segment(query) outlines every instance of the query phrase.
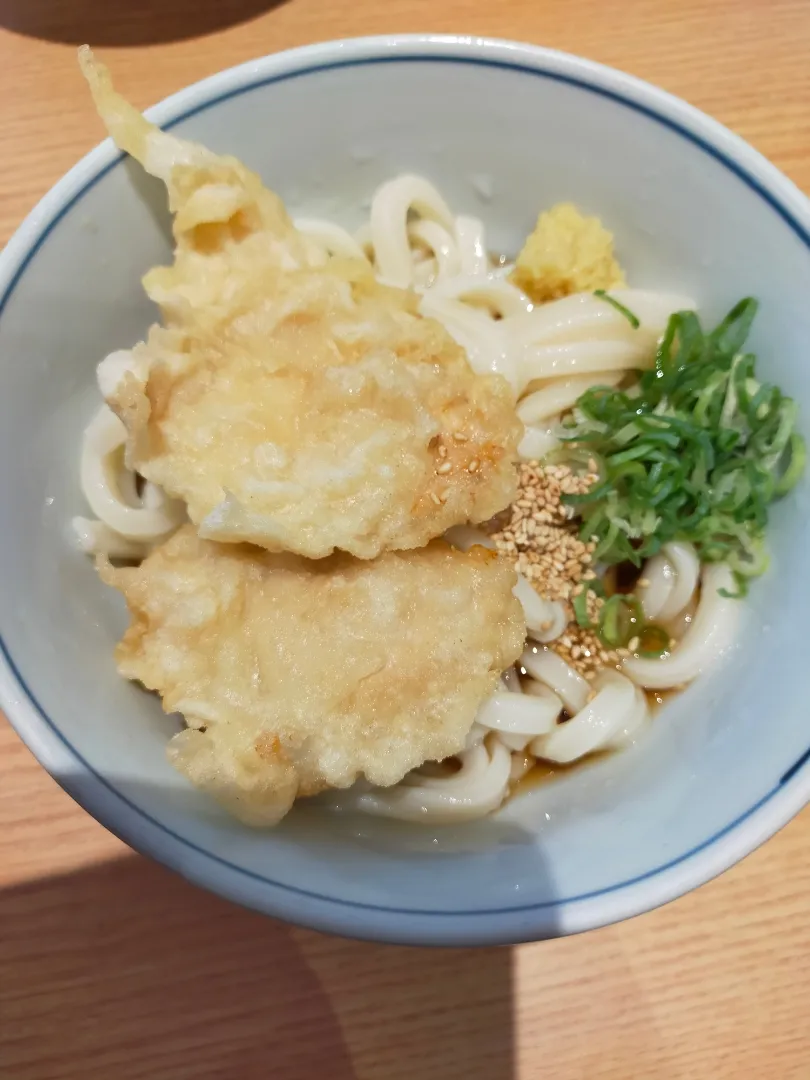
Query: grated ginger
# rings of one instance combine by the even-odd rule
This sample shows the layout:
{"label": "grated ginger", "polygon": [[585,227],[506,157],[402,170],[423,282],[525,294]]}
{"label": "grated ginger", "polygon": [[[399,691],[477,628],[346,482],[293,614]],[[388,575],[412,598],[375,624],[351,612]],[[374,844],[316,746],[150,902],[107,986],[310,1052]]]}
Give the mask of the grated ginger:
{"label": "grated ginger", "polygon": [[580,292],[625,286],[624,274],[613,254],[614,237],[596,217],[585,217],[572,203],[562,203],[539,215],[534,231],[528,238],[517,259],[512,281],[535,302],[544,302]]}

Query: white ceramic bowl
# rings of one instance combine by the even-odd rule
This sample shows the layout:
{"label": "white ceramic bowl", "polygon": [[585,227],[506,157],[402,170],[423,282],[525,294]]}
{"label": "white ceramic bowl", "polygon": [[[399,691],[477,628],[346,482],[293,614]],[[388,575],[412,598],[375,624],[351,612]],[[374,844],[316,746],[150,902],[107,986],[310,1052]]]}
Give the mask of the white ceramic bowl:
{"label": "white ceramic bowl", "polygon": [[[163,192],[105,142],[80,162],[30,215],[0,258],[0,610],[2,703],[11,721],[45,767],[91,813],[130,844],[215,892],[282,918],[349,935],[413,943],[506,943],[578,931],[640,913],[691,889],[734,863],[782,826],[808,800],[810,731],[803,670],[810,587],[803,551],[808,525],[808,484],[775,510],[772,527],[773,569],[753,590],[741,647],[723,670],[694,686],[661,713],[647,738],[628,752],[537,790],[493,820],[448,834],[296,811],[276,832],[253,832],[228,819],[170,768],[163,754],[171,724],[152,699],[116,676],[111,651],[126,621],[119,598],[99,583],[89,562],[71,547],[67,524],[83,504],[76,479],[80,433],[97,401],[93,369],[102,355],[138,340],[151,318],[139,275],[169,255]],[[684,103],[627,76],[576,58],[524,45],[455,37],[388,37],[320,45],[248,63],[181,92],[151,111],[152,119],[248,162],[297,210],[359,225],[375,185],[400,169],[424,173],[437,183],[455,208],[485,217],[494,249],[515,251],[541,207],[566,198],[601,216],[617,235],[620,256],[634,284],[666,287],[696,296],[710,321],[747,293],[763,301],[755,335],[763,372],[793,393],[810,416],[810,206],[796,188],[740,139]]]}

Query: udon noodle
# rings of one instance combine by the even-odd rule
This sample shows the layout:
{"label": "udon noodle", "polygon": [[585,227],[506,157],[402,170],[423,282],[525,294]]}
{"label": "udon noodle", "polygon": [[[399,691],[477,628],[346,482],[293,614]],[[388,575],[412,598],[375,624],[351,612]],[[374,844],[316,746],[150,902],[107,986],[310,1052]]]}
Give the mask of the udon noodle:
{"label": "udon noodle", "polygon": [[[592,385],[615,386],[630,372],[649,366],[671,315],[695,306],[686,296],[632,289],[614,289],[612,296],[636,315],[640,326],[634,330],[620,311],[589,291],[537,306],[509,280],[511,265],[491,257],[483,223],[475,217],[454,215],[438,191],[424,178],[404,174],[382,185],[372,200],[369,222],[355,235],[333,222],[302,218],[295,223],[307,241],[312,266],[336,256],[370,261],[380,281],[419,293],[421,312],[438,320],[465,350],[475,371],[503,373],[513,388],[525,432],[519,453],[524,460],[537,460],[560,448],[560,419]],[[418,770],[390,790],[356,787],[340,796],[341,804],[368,813],[409,820],[462,821],[495,811],[535,760],[567,765],[596,752],[620,749],[634,742],[651,721],[644,688],[659,690],[685,685],[727,650],[733,638],[739,605],[722,594],[732,590],[731,571],[722,563],[703,566],[690,543],[669,543],[642,568],[639,592],[645,616],[666,627],[676,644],[657,659],[629,656],[588,680],[553,649],[571,619],[563,603],[544,599],[522,575],[514,591],[525,612],[528,638],[520,666],[503,674],[500,689],[480,709],[466,749],[456,760]],[[75,518],[75,532],[83,551],[137,561],[184,521],[184,509],[129,469],[124,460],[125,427],[105,404],[86,428],[81,460],[81,486],[94,518]],[[99,384],[103,394],[133,362],[125,351],[108,357],[99,367]],[[455,546],[494,545],[485,532],[461,526],[446,536]]]}

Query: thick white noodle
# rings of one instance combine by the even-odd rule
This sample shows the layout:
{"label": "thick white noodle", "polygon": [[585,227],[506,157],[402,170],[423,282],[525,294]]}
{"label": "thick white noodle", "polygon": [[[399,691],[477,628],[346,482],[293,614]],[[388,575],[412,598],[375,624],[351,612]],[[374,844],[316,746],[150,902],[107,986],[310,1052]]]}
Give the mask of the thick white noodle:
{"label": "thick white noodle", "polygon": [[116,532],[100,521],[77,516],[72,519],[72,526],[75,538],[80,550],[88,555],[104,555],[112,559],[139,561],[145,557],[149,550],[149,543],[130,539]]}
{"label": "thick white noodle", "polygon": [[674,570],[674,579],[669,593],[655,617],[666,624],[676,618],[689,603],[698,585],[700,577],[700,561],[692,544],[681,542],[673,542],[664,546],[663,553]]}
{"label": "thick white noodle", "polygon": [[[501,677],[501,684],[504,690],[515,695],[522,695],[522,688],[519,673],[514,665],[504,672]],[[498,736],[503,744],[511,751],[522,751],[531,740],[533,736],[507,733],[501,731]],[[473,727],[474,731],[486,734],[488,729],[477,720]]]}
{"label": "thick white noodle", "polygon": [[637,591],[646,618],[666,624],[677,618],[688,606],[696,590],[700,574],[700,562],[693,545],[681,542],[673,542],[664,546],[659,554],[646,561]]}
{"label": "thick white noodle", "polygon": [[610,295],[620,301],[640,319],[639,330],[634,329],[623,315],[608,303],[589,292],[577,294],[535,307],[530,314],[516,318],[510,328],[514,343],[525,345],[543,345],[562,342],[608,339],[630,341],[641,339],[648,345],[653,344],[663,332],[671,315],[676,311],[694,309],[695,303],[685,296],[632,289],[611,290]]}
{"label": "thick white noodle", "polygon": [[551,731],[562,708],[562,703],[559,698],[551,694],[546,697],[511,693],[507,691],[494,693],[479,709],[475,723],[499,733],[533,736],[543,735]]}
{"label": "thick white noodle", "polygon": [[596,675],[593,686],[595,691],[579,711],[568,720],[559,724],[548,734],[537,738],[529,746],[530,752],[543,759],[562,764],[570,763],[596,751],[605,748],[615,740],[623,738],[628,728],[638,723],[638,703],[637,690],[630,681],[617,673]]}
{"label": "thick white noodle", "polygon": [[475,546],[481,546],[491,550],[496,550],[496,546],[492,538],[482,531],[468,525],[459,525],[451,528],[444,534],[444,538],[454,547],[463,551],[468,551]]}
{"label": "thick white noodle", "polygon": [[421,314],[437,319],[460,346],[465,349],[471,367],[479,374],[498,373],[505,377],[517,395],[523,390],[524,381],[518,370],[520,358],[510,346],[503,331],[504,320],[497,321],[481,309],[452,298],[428,290],[421,298],[419,309]]}
{"label": "thick white noodle", "polygon": [[693,545],[682,542],[672,542],[664,546],[659,554],[646,561],[636,591],[641,602],[645,618],[666,624],[672,622],[688,607],[698,585],[700,574],[700,562]]}
{"label": "thick white noodle", "polygon": [[[451,280],[461,273],[461,258],[455,236],[439,223],[428,219],[419,219],[408,226],[408,240],[416,240],[425,246],[432,253],[435,267],[431,280],[432,288],[447,279]],[[412,277],[411,284],[416,284]]]}
{"label": "thick white noodle", "polygon": [[[588,292],[536,307],[506,279],[509,268],[490,269],[482,221],[464,215],[455,218],[435,187],[422,177],[405,174],[380,186],[372,200],[370,229],[358,233],[355,243],[373,253],[379,277],[388,283],[425,290],[419,309],[426,316],[436,318],[466,351],[474,371],[502,373],[519,397],[534,380],[577,377],[577,393],[562,394],[563,402],[555,413],[571,406],[578,395],[595,382],[613,383],[626,371],[651,364],[655,345],[672,312],[695,307],[685,296],[630,289],[616,290],[610,294],[639,316],[640,326],[637,330],[610,304]],[[541,455],[558,444],[530,429],[520,455],[525,461]],[[426,247],[433,257],[423,258]],[[551,410],[540,420],[556,415]]]}
{"label": "thick white noodle", "polygon": [[[640,735],[646,730],[651,721],[650,711],[645,692],[635,686],[635,704],[629,712],[623,728],[601,748],[608,750],[621,750],[635,743]],[[603,673],[606,677],[620,676],[610,670]]]}
{"label": "thick white noodle", "polygon": [[523,693],[519,673],[514,665],[502,673],[501,680],[504,687],[510,692],[519,694]]}
{"label": "thick white noodle", "polygon": [[733,645],[738,629],[742,606],[739,601],[721,595],[719,590],[735,591],[734,575],[724,563],[706,566],[702,574],[700,603],[689,627],[680,643],[671,654],[655,659],[631,658],[624,661],[623,670],[637,685],[650,689],[665,689],[684,685],[715,664]]}
{"label": "thick white noodle", "polygon": [[138,506],[142,504],[142,499],[138,494],[137,477],[135,473],[121,464],[121,456],[119,456],[119,460],[113,464],[120,466],[115,470],[115,480],[119,494],[125,503],[131,506]]}
{"label": "thick white noodle", "polygon": [[[524,695],[533,699],[542,701],[545,710],[554,716],[555,723],[563,713],[563,703],[560,697],[556,694],[543,683],[532,678],[524,680],[523,691]],[[531,738],[501,735],[500,737],[512,750],[527,752]]]}
{"label": "thick white noodle", "polygon": [[109,354],[97,365],[96,374],[97,382],[102,396],[106,401],[112,396],[126,374],[132,373],[141,378],[145,373],[145,366],[142,361],[139,361],[131,350],[118,350]]}
{"label": "thick white noodle", "polygon": [[665,628],[675,641],[680,641],[685,635],[691,624],[699,602],[699,590],[696,590],[689,602],[676,617],[670,620],[665,624]]}
{"label": "thick white noodle", "polygon": [[504,319],[531,309],[531,301],[518,289],[502,278],[493,274],[458,275],[444,279],[440,278],[432,288],[433,295],[460,300]]}
{"label": "thick white noodle", "polygon": [[551,703],[552,701],[558,709],[558,716],[563,710],[564,704],[561,698],[557,695],[544,683],[533,677],[525,677],[522,686],[522,692],[528,695],[545,699]]}
{"label": "thick white noodle", "polygon": [[409,214],[412,210],[421,217],[436,221],[453,235],[455,228],[455,218],[446,203],[435,187],[422,177],[406,174],[384,183],[373,196],[370,215],[371,237],[378,275],[385,283],[405,288],[412,284],[412,255],[408,234]]}
{"label": "thick white noodle", "polygon": [[122,537],[143,541],[155,541],[177,528],[184,518],[183,506],[164,497],[159,505],[131,505],[124,500],[121,490],[122,480],[131,486],[133,482],[132,474],[123,463],[122,449],[126,440],[125,424],[104,404],[88,426],[84,435],[80,471],[82,491],[93,512],[103,524]]}
{"label": "thick white noodle", "polygon": [[[518,415],[525,425],[536,425],[553,418],[557,418],[559,414],[571,408],[582,394],[594,385],[594,378],[589,375],[580,375],[562,379],[554,379],[541,388],[524,396],[519,403],[517,409]],[[625,374],[621,371],[600,373],[599,384],[606,386],[616,385]]]}
{"label": "thick white noodle", "polygon": [[438,271],[438,267],[436,259],[432,256],[416,257],[415,255],[412,271],[412,285],[415,290],[423,290],[432,286],[436,279]]}
{"label": "thick white noodle", "polygon": [[463,215],[457,215],[455,222],[455,234],[461,262],[461,273],[466,276],[476,276],[487,273],[489,266],[489,254],[486,241],[486,234],[483,222],[479,218]]}
{"label": "thick white noodle", "polygon": [[[558,602],[548,600],[540,596],[534,588],[522,574],[518,574],[518,580],[513,592],[521,604],[529,633],[534,639],[545,643],[556,639],[563,631],[568,621],[564,606]],[[495,545],[491,538],[484,533],[470,526],[456,526],[445,532],[445,539],[455,547],[466,552],[474,546],[482,546],[495,551]]]}
{"label": "thick white noodle", "polygon": [[365,222],[354,232],[354,239],[360,247],[368,261],[374,263],[374,252],[370,222]]}
{"label": "thick white noodle", "polygon": [[583,383],[581,391],[596,382],[605,382],[605,372],[620,373],[652,364],[656,343],[673,311],[695,308],[693,302],[683,296],[635,290],[616,290],[613,294],[640,318],[640,328],[634,329],[625,317],[612,306],[591,293],[579,294],[538,306],[525,313],[517,312],[501,320],[498,326],[503,340],[500,345],[501,368],[510,370],[512,384],[520,395],[532,381],[566,376],[592,376],[590,384]]}
{"label": "thick white noodle", "polygon": [[459,755],[460,770],[446,778],[430,777],[418,772],[409,774],[402,783],[390,789],[378,789],[357,796],[355,804],[358,810],[377,815],[412,821],[459,822],[476,819],[494,811],[502,804],[508,792],[512,760],[511,752],[498,739],[491,739]]}
{"label": "thick white noodle", "polygon": [[[470,731],[465,741],[465,750],[469,750],[474,748],[483,742],[488,733],[487,729],[474,722]],[[437,764],[435,762],[426,764],[423,768],[428,768]]]}
{"label": "thick white noodle", "polygon": [[344,228],[327,220],[311,218],[295,218],[294,223],[297,230],[317,243],[327,255],[356,259],[367,261],[366,253],[356,239]]}
{"label": "thick white noodle", "polygon": [[538,461],[562,445],[560,439],[554,434],[554,430],[550,428],[545,429],[532,426],[526,426],[521,440],[518,447],[518,456],[521,461]]}
{"label": "thick white noodle", "polygon": [[572,714],[577,713],[584,707],[591,689],[588,682],[556,653],[548,648],[529,647],[525,650],[519,662],[532,678],[544,683],[561,699],[567,711]]}
{"label": "thick white noodle", "polygon": [[533,741],[533,736],[517,734],[501,733],[496,737],[508,750],[514,753],[525,753],[529,743]]}
{"label": "thick white noodle", "polygon": [[548,600],[540,596],[527,579],[519,572],[517,584],[513,590],[514,594],[521,604],[529,635],[534,639],[544,643],[551,642],[561,635],[568,623],[568,616],[564,607],[560,602]]}
{"label": "thick white noodle", "polygon": [[144,481],[140,498],[144,508],[151,509],[160,509],[166,504],[166,495],[162,488],[150,481]]}
{"label": "thick white noodle", "polygon": [[[556,378],[577,375],[594,375],[612,371],[621,372],[651,366],[653,361],[653,353],[648,343],[628,342],[618,340],[586,340],[525,347],[521,350],[513,347],[509,351],[524,388],[534,380]],[[505,320],[499,324],[508,335],[510,329]],[[600,380],[592,379],[591,384]]]}
{"label": "thick white noodle", "polygon": [[510,775],[510,786],[518,783],[533,768],[535,761],[533,757],[525,751],[525,748],[509,747],[515,751],[512,756]]}
{"label": "thick white noodle", "polygon": [[508,263],[500,264],[500,263],[493,266],[487,271],[493,275],[493,276],[504,279],[510,279],[515,267],[515,263]]}
{"label": "thick white noodle", "polygon": [[642,609],[646,620],[650,621],[655,620],[669,597],[674,587],[675,569],[663,553],[659,553],[645,561],[640,581],[645,583],[637,585],[636,593],[642,605]]}

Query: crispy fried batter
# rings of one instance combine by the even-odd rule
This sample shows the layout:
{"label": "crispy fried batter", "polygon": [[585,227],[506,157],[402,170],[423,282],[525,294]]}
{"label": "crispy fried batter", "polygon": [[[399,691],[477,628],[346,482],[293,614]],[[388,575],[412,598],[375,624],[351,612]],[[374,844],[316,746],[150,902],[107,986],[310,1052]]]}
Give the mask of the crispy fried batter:
{"label": "crispy fried batter", "polygon": [[127,425],[129,465],[185,502],[202,536],[222,541],[249,541],[266,548],[320,558],[338,548],[369,559],[385,550],[417,548],[458,522],[486,520],[511,502],[517,486],[513,463],[521,430],[507,383],[499,376],[476,376],[463,351],[437,322],[418,316],[413,294],[379,285],[367,265],[333,259],[316,266],[305,238],[294,229],[279,199],[236,159],[220,156],[154,128],[113,90],[106,70],[86,51],[81,62],[99,110],[113,138],[167,185],[176,241],[174,265],[150,271],[143,280],[148,294],[161,308],[163,321],[134,352],[133,370],[123,378],[109,402]]}
{"label": "crispy fried batter", "polygon": [[441,759],[461,751],[481,702],[494,690],[499,676],[522,652],[525,626],[520,606],[512,594],[516,574],[492,553],[480,547],[463,554],[440,540],[417,552],[387,553],[370,563],[339,554],[315,563],[287,554],[272,554],[247,546],[224,546],[200,540],[192,526],[185,526],[136,568],[114,569],[102,561],[102,579],[124,592],[133,620],[116,652],[120,673],[160,693],[166,712],[183,712],[189,728],[172,738],[168,752],[175,766],[242,820],[253,825],[273,825],[288,811],[297,795],[312,795],[328,787],[347,788],[361,775],[376,785],[391,785],[427,760]]}

